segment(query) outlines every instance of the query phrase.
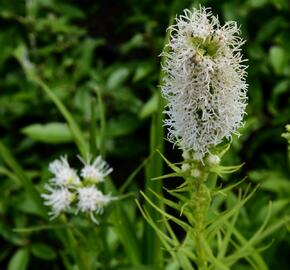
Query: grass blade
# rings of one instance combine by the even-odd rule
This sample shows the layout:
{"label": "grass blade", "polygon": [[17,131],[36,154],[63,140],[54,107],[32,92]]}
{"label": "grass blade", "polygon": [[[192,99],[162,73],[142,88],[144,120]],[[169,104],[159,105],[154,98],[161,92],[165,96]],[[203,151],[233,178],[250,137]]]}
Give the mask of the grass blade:
{"label": "grass blade", "polygon": [[46,216],[46,212],[45,208],[42,203],[41,199],[38,193],[30,179],[26,174],[25,172],[13,156],[9,149],[5,147],[3,143],[0,140],[0,155],[6,164],[14,173],[22,183],[23,187],[35,203],[36,209],[38,209],[40,215],[42,216]]}
{"label": "grass blade", "polygon": [[81,130],[71,114],[67,109],[62,102],[54,93],[42,80],[35,76],[31,77],[32,81],[39,85],[40,87],[54,103],[60,112],[67,122],[69,126],[81,156],[85,159],[88,157],[89,149],[88,151],[88,146]]}

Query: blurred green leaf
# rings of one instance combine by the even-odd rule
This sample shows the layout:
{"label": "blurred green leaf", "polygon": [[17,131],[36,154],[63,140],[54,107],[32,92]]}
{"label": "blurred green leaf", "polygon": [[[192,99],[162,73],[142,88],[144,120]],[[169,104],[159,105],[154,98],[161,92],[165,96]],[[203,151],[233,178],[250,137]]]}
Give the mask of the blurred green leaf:
{"label": "blurred green leaf", "polygon": [[254,181],[258,181],[261,182],[261,188],[272,192],[281,194],[285,193],[289,195],[290,195],[290,190],[289,179],[282,173],[281,172],[272,170],[273,171],[267,170],[258,170],[254,171],[251,171],[249,174],[250,179]]}
{"label": "blurred green leaf", "polygon": [[28,242],[28,240],[25,235],[21,235],[12,231],[10,226],[7,225],[3,222],[5,221],[0,221],[0,233],[1,237],[7,241],[7,242],[11,243],[16,246],[23,246],[27,244]]}
{"label": "blurred green leaf", "polygon": [[262,6],[265,5],[265,4],[271,2],[268,0],[248,0],[248,4],[252,7],[257,8]]}
{"label": "blurred green leaf", "polygon": [[40,124],[32,124],[21,129],[22,133],[35,140],[47,143],[57,144],[62,143],[73,142],[73,136],[67,124],[63,123],[53,122],[54,123]]}
{"label": "blurred green leaf", "polygon": [[82,42],[75,52],[76,56],[78,60],[76,64],[74,75],[75,79],[75,81],[77,81],[84,77],[88,76],[92,67],[94,52],[97,47],[102,45],[106,43],[104,39],[96,39],[86,38],[86,39],[82,41]]}
{"label": "blurred green leaf", "polygon": [[124,115],[121,115],[117,118],[112,119],[108,121],[106,129],[106,136],[111,137],[116,137],[125,135],[132,132],[137,129],[140,125],[140,121],[136,116],[127,114],[129,115],[122,114]]}
{"label": "blurred green leaf", "polygon": [[33,255],[41,259],[46,260],[52,260],[56,259],[57,255],[53,248],[47,245],[48,244],[40,243],[33,243],[31,246],[31,251]]}
{"label": "blurred green leaf", "polygon": [[27,248],[21,248],[23,249],[18,249],[14,254],[10,260],[8,266],[8,270],[24,270],[28,269],[29,256],[29,252]]}
{"label": "blurred green leaf", "polygon": [[153,68],[150,62],[145,62],[143,63],[139,63],[137,67],[132,80],[136,83],[137,82],[141,81],[143,79],[147,79],[145,78],[149,75]]}
{"label": "blurred green leaf", "polygon": [[127,79],[129,75],[129,70],[125,67],[120,67],[110,74],[110,75],[107,82],[107,88],[111,90],[121,86]]}
{"label": "blurred green leaf", "polygon": [[76,5],[70,5],[72,4],[58,2],[56,5],[54,2],[55,1],[51,1],[49,6],[56,11],[64,16],[69,18],[80,19],[85,17],[85,13],[80,9],[75,6]]}
{"label": "blurred green leaf", "polygon": [[269,111],[274,114],[278,114],[281,108],[279,105],[279,104],[282,99],[282,97],[286,96],[286,94],[290,93],[290,80],[282,80],[276,85],[275,86],[272,91],[272,95],[270,100],[269,103]]}
{"label": "blurred green leaf", "polygon": [[283,70],[287,64],[287,56],[285,51],[282,47],[278,46],[274,46],[270,48],[269,55],[269,60],[273,67],[275,72],[278,74],[282,74]]}
{"label": "blurred green leaf", "polygon": [[262,42],[266,41],[274,36],[281,28],[287,25],[287,23],[282,16],[276,16],[267,21],[262,26],[257,36],[257,41]]}
{"label": "blurred green leaf", "polygon": [[144,36],[142,34],[138,33],[137,33],[128,41],[122,45],[120,49],[121,53],[126,54],[132,50],[136,48],[139,48],[145,46],[146,44],[144,40]]}
{"label": "blurred green leaf", "polygon": [[155,94],[153,94],[151,98],[144,104],[139,114],[139,117],[142,119],[149,117],[152,113],[156,111],[158,107],[158,100],[159,98],[157,93]]}
{"label": "blurred green leaf", "polygon": [[[290,199],[281,199],[273,202],[272,207],[271,216],[274,217],[282,217],[284,214],[285,210],[289,207],[290,201]],[[259,212],[257,218],[257,220],[263,220],[263,218],[266,214],[268,210],[268,206],[264,205],[262,209]]]}

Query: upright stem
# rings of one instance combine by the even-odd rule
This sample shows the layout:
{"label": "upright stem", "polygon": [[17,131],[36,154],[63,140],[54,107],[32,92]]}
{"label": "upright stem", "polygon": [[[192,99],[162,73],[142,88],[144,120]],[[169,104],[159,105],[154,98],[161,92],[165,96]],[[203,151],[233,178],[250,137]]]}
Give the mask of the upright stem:
{"label": "upright stem", "polygon": [[196,225],[195,232],[195,236],[197,251],[198,256],[199,260],[199,266],[203,266],[202,267],[206,265],[206,256],[203,247],[203,243],[204,219],[204,215],[203,198],[202,194],[203,194],[202,190],[203,186],[202,179],[197,179],[199,180],[194,183],[195,193],[196,206],[195,213],[195,227]]}
{"label": "upright stem", "polygon": [[208,177],[208,173],[206,171],[206,167],[201,164],[197,167],[200,172],[200,176],[188,179],[188,183],[192,190],[190,195],[191,199],[192,211],[193,214],[192,219],[192,224],[194,228],[194,240],[196,248],[198,269],[203,270],[207,269],[207,258],[204,246],[204,234],[206,218],[210,201],[209,191],[206,185],[206,181]]}

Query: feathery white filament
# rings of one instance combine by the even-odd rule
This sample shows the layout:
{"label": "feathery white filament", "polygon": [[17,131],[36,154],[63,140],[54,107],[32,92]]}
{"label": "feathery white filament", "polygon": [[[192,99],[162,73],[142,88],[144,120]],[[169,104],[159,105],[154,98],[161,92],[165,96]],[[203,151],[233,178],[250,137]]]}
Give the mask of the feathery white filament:
{"label": "feathery white filament", "polygon": [[99,182],[103,182],[106,176],[110,174],[113,170],[113,169],[109,167],[109,165],[100,157],[102,156],[98,156],[92,163],[91,165],[90,162],[91,157],[87,163],[80,157],[79,158],[82,162],[84,165],[83,169],[81,171],[81,176],[85,179],[90,180],[97,183]]}
{"label": "feathery white filament", "polygon": [[53,189],[51,186],[47,185],[46,188],[50,193],[51,194],[44,194],[40,195],[45,199],[45,205],[50,206],[52,210],[48,213],[50,214],[52,219],[59,215],[61,213],[69,209],[71,203],[73,199],[73,194],[66,188]]}
{"label": "feathery white filament", "polygon": [[54,174],[54,178],[53,178],[49,181],[57,186],[59,186],[78,185],[80,182],[80,180],[75,170],[71,168],[67,160],[67,156],[63,156],[49,164],[49,171]]}
{"label": "feathery white filament", "polygon": [[90,218],[91,216],[92,221],[98,224],[98,222],[95,217],[95,214],[102,214],[103,212],[104,207],[112,200],[111,196],[107,195],[105,195],[99,190],[94,186],[88,186],[90,187],[85,187],[77,189],[78,197],[77,212],[79,211],[81,212],[90,213]]}

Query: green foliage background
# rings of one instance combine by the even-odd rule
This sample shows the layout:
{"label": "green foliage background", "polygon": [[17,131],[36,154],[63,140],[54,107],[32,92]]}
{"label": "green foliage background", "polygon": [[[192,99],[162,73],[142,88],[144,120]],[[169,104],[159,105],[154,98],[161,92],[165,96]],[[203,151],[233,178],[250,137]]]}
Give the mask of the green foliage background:
{"label": "green foliage background", "polygon": [[[245,208],[239,226],[246,236],[253,234],[265,218],[269,200],[273,202],[271,217],[272,221],[282,219],[289,212],[290,192],[290,180],[289,161],[287,157],[287,141],[281,137],[285,125],[290,123],[290,5],[288,0],[256,0],[186,1],[148,0],[138,1],[128,0],[70,1],[36,0],[18,1],[0,0],[0,7],[0,120],[1,143],[12,152],[39,191],[49,177],[46,164],[65,153],[76,163],[75,155],[78,151],[74,143],[74,136],[58,109],[36,83],[30,80],[24,70],[32,62],[38,74],[60,101],[64,104],[84,133],[85,139],[89,140],[92,118],[97,125],[96,142],[101,152],[105,150],[109,162],[115,169],[112,177],[116,186],[120,187],[128,176],[149,154],[149,131],[151,115],[158,110],[158,84],[160,69],[160,54],[164,45],[165,32],[171,16],[178,14],[185,8],[200,4],[211,7],[222,21],[235,20],[241,25],[242,34],[247,41],[243,48],[248,64],[249,104],[247,108],[247,115],[240,139],[234,138],[232,150],[226,157],[225,163],[234,164],[246,162],[239,176],[249,175],[247,181],[260,184],[260,188]],[[17,172],[8,166],[1,146],[0,167],[0,269],[63,269],[63,245],[56,240],[51,230],[40,230],[25,233],[13,230],[19,228],[47,225],[39,216],[39,210],[34,208],[25,186],[19,180]],[[261,248],[266,247],[262,253],[270,269],[288,269],[287,257],[290,252],[290,233],[284,228],[270,237]],[[133,200],[126,204],[125,210],[135,226],[134,230],[142,232],[143,221]],[[122,269],[117,265],[128,264],[127,256],[114,238],[115,247],[110,254],[110,260],[115,261],[115,269]],[[141,172],[130,185],[129,190],[135,193],[144,187],[144,177]],[[172,150],[170,145],[166,145],[166,153],[178,161],[180,152]],[[105,133],[102,132],[102,110],[106,112]],[[141,262],[146,263],[146,255],[142,254]],[[96,108],[95,119],[91,108]],[[98,97],[104,102],[99,104]],[[98,246],[97,250],[106,249]]]}

